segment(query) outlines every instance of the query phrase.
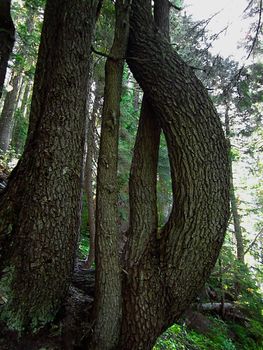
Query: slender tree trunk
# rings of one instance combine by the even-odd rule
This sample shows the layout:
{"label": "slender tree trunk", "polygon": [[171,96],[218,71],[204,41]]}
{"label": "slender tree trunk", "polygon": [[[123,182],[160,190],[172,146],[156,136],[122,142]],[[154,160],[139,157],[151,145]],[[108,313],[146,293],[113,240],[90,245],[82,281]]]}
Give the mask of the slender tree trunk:
{"label": "slender tree trunk", "polygon": [[229,152],[230,175],[230,198],[231,210],[233,218],[234,226],[234,232],[236,241],[237,253],[237,258],[240,262],[244,263],[245,262],[244,257],[244,245],[242,231],[240,216],[238,210],[237,197],[236,199],[235,191],[233,175],[233,171],[231,155],[231,143],[230,136],[231,134],[230,129],[229,108],[228,104],[226,101],[225,123],[226,137],[227,137]]}
{"label": "slender tree trunk", "polygon": [[1,0],[0,3],[0,99],[1,97],[7,68],[8,64],[9,57],[12,51],[15,39],[15,28],[11,17],[10,8],[11,4],[11,0]]}
{"label": "slender tree trunk", "polygon": [[89,231],[89,253],[87,258],[85,262],[85,268],[90,268],[95,260],[95,234],[96,230],[95,219],[95,206],[94,201],[93,178],[94,180],[93,171],[93,163],[95,155],[95,149],[96,147],[95,140],[96,124],[97,114],[100,107],[100,103],[101,97],[99,92],[99,88],[97,86],[95,93],[95,97],[93,106],[93,110],[88,122],[88,130],[87,151],[85,171],[85,179],[84,181],[87,198],[88,215]]}
{"label": "slender tree trunk", "polygon": [[4,153],[8,150],[11,140],[12,133],[14,124],[14,114],[19,92],[19,88],[21,80],[21,76],[19,75],[14,74],[14,75],[11,80],[10,85],[12,85],[12,90],[8,92],[7,92],[3,108],[0,119],[0,148]]}
{"label": "slender tree trunk", "polygon": [[135,80],[134,85],[134,92],[133,103],[134,111],[137,112],[139,111],[139,103],[140,93],[139,88],[140,88],[138,83]]}
{"label": "slender tree trunk", "polygon": [[[14,120],[14,115],[19,99],[19,88],[24,67],[22,66],[14,66],[12,78],[10,84],[14,88],[9,92],[7,93],[4,106],[0,120],[0,147],[4,154],[7,150],[10,144],[13,129],[15,121]],[[31,34],[34,29],[34,12],[33,7],[29,7],[27,14],[26,27],[28,34]],[[24,57],[30,58],[26,56],[28,56],[26,44],[22,42],[18,49],[18,53]]]}
{"label": "slender tree trunk", "polygon": [[123,57],[125,57],[129,28],[130,0],[117,0],[115,4],[116,14],[116,20],[114,41],[110,53],[110,57],[106,60],[105,76],[104,107],[103,105],[100,150],[98,164],[97,191],[96,214],[96,290],[94,314],[95,323],[92,340],[92,349],[97,350],[115,349],[119,341],[122,312],[121,277],[121,273],[119,257],[119,239],[117,221],[117,172],[120,102],[122,86],[122,79],[124,63]]}
{"label": "slender tree trunk", "polygon": [[22,153],[26,136],[28,127],[28,113],[29,103],[31,92],[31,82],[27,79],[24,76],[23,87],[23,94],[21,104],[19,108],[19,112],[16,119],[14,123],[12,138],[12,147],[15,149],[16,153]]}
{"label": "slender tree trunk", "polygon": [[[132,6],[131,27],[128,50],[128,63],[136,79],[140,84],[151,107],[161,124],[166,138],[171,168],[173,195],[173,207],[168,222],[159,234],[145,231],[142,235],[141,227],[145,213],[133,218],[133,235],[129,235],[127,245],[128,249],[127,256],[132,258],[127,263],[123,291],[123,315],[121,349],[151,349],[159,335],[180,316],[207,279],[214,265],[223,242],[228,218],[229,188],[229,174],[227,145],[219,118],[205,89],[195,75],[192,69],[186,65],[171,47],[168,41],[153,23],[151,1],[134,0]],[[142,198],[138,195],[133,201],[133,206],[141,206]],[[147,153],[144,159],[144,165],[148,163]],[[149,222],[145,222],[144,226],[148,228]]]}
{"label": "slender tree trunk", "polygon": [[31,109],[29,133],[24,153],[17,167],[12,174],[7,189],[0,199],[0,269],[1,273],[0,288],[1,294],[6,296],[7,302],[1,309],[0,317],[11,327],[19,330],[44,324],[53,318],[67,292],[74,263],[80,223],[82,178],[86,114],[86,89],[88,81],[90,49],[98,1],[66,0],[48,0],[46,6]]}

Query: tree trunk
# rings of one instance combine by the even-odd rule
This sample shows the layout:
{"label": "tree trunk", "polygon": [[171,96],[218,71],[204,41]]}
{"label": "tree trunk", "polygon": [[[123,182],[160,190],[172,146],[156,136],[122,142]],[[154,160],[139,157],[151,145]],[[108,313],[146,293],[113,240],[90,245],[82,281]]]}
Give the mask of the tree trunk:
{"label": "tree trunk", "polygon": [[11,17],[10,8],[11,4],[11,0],[1,0],[0,3],[0,99],[1,97],[7,68],[8,64],[9,57],[12,51],[15,39],[15,28]]}
{"label": "tree trunk", "polygon": [[[151,349],[159,335],[178,318],[202,286],[213,268],[223,241],[228,218],[229,188],[229,168],[226,142],[219,118],[205,89],[193,72],[172,49],[162,33],[156,30],[151,14],[151,1],[134,0],[132,6],[131,27],[128,50],[128,63],[136,79],[142,88],[149,104],[161,123],[167,141],[171,170],[173,193],[173,207],[168,222],[159,234],[147,232],[141,235],[141,224],[145,217],[143,212],[132,222],[134,234],[128,236],[127,255],[133,260],[127,261],[123,291],[124,305],[121,346],[122,349]],[[132,206],[141,206],[142,198],[138,194]],[[147,153],[144,157],[144,164],[148,164]],[[149,225],[148,220],[145,227]]]}
{"label": "tree trunk", "polygon": [[11,80],[10,85],[12,85],[12,90],[8,92],[7,92],[0,120],[0,149],[5,153],[8,149],[10,144],[14,122],[14,115],[15,109],[17,102],[19,90],[19,86],[21,81],[21,76],[19,75],[14,74],[14,75]]}
{"label": "tree trunk", "polygon": [[230,130],[229,107],[227,101],[226,103],[225,122],[225,126],[227,141],[228,141],[230,172],[230,198],[231,210],[233,218],[234,228],[234,233],[236,241],[237,253],[237,258],[240,262],[244,264],[245,263],[244,256],[244,245],[242,231],[240,216],[238,210],[237,197],[236,199],[235,191],[233,173],[233,169],[231,155],[231,142],[230,137],[231,133]]}
{"label": "tree trunk", "polygon": [[[133,159],[131,167],[129,186],[130,206],[130,222],[129,235],[132,236],[136,235],[141,237],[141,239],[128,241],[136,246],[130,247],[127,250],[134,253],[134,256],[127,256],[126,260],[130,262],[136,261],[142,254],[141,249],[145,247],[142,241],[147,242],[153,233],[157,234],[158,221],[157,204],[157,196],[156,192],[157,178],[158,156],[161,130],[160,125],[153,112],[144,95],[142,103],[139,125],[135,143]],[[169,39],[169,4],[168,0],[154,1],[154,14],[155,22],[164,35]]]}
{"label": "tree trunk", "polygon": [[88,122],[88,129],[87,152],[85,170],[85,176],[84,185],[87,197],[88,216],[89,230],[89,253],[87,258],[85,262],[85,268],[89,269],[95,261],[95,231],[96,233],[95,216],[94,194],[93,185],[93,163],[95,155],[96,142],[95,141],[96,123],[97,115],[100,105],[101,96],[99,92],[99,88],[96,86],[95,97],[93,106],[93,110]]}
{"label": "tree trunk", "polygon": [[7,302],[1,309],[1,319],[6,321],[9,326],[15,329],[33,328],[45,323],[54,317],[68,289],[77,245],[80,220],[80,207],[84,146],[86,91],[89,73],[89,60],[91,43],[98,1],[66,0],[47,0],[31,108],[29,132],[24,154],[17,167],[12,174],[7,189],[0,199],[0,269],[1,273],[0,288],[1,294],[6,296]]}
{"label": "tree trunk", "polygon": [[125,56],[129,30],[129,24],[130,0],[117,0],[115,4],[116,14],[115,34],[113,45],[110,52],[110,57],[107,58],[105,70],[105,82],[104,101],[102,117],[100,148],[98,164],[96,214],[96,256],[95,260],[96,264],[96,288],[94,312],[94,316],[95,324],[92,339],[91,348],[95,350],[100,350],[115,349],[119,339],[122,311],[121,286],[121,273],[119,257],[119,239],[117,221],[118,217],[117,206],[118,195],[117,188],[118,143],[119,131],[120,103],[122,85],[122,79],[124,63],[123,57]]}
{"label": "tree trunk", "polygon": [[134,91],[133,102],[133,107],[135,112],[138,112],[139,110],[140,94],[139,85],[135,80],[134,85],[134,89],[133,87]]}
{"label": "tree trunk", "polygon": [[18,114],[16,116],[14,125],[13,130],[12,138],[12,142],[11,146],[14,148],[16,153],[22,153],[27,133],[28,125],[28,113],[29,103],[32,87],[31,81],[30,81],[24,77],[23,86],[23,94],[21,104],[18,110]]}

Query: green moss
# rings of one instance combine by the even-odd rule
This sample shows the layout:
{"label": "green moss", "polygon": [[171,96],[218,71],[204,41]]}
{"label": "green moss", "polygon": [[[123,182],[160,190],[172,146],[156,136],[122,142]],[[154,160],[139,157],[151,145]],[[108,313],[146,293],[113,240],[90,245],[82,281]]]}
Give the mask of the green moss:
{"label": "green moss", "polygon": [[14,295],[12,288],[13,282],[15,279],[15,269],[13,266],[5,269],[2,279],[0,281],[0,294],[6,302],[0,307],[0,320],[4,321],[9,328],[10,329],[16,331],[21,334],[25,330],[31,329],[34,333],[49,322],[53,321],[55,313],[52,306],[45,304],[37,305],[37,307],[32,304],[30,300],[25,300],[19,299],[19,296]]}
{"label": "green moss", "polygon": [[11,288],[15,273],[15,269],[14,265],[9,267],[5,268],[3,272],[3,276],[0,281],[0,294],[4,297],[5,301],[6,301],[4,305],[1,306],[0,311],[0,319],[6,323],[11,330],[15,330],[22,333],[23,327],[22,325],[23,323],[19,314],[19,313],[14,312],[11,307],[14,297],[12,292],[12,288]]}

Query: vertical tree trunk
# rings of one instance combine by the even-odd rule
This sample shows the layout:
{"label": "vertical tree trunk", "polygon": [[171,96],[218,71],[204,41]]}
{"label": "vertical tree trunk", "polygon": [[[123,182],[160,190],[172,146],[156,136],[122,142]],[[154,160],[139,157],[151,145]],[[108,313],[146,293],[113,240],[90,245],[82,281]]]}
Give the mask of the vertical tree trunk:
{"label": "vertical tree trunk", "polygon": [[82,178],[86,114],[86,89],[88,82],[90,49],[98,1],[66,0],[48,0],[46,6],[31,108],[29,133],[24,153],[20,162],[11,176],[7,189],[0,199],[0,270],[1,274],[0,287],[1,294],[6,296],[7,302],[1,309],[0,318],[6,321],[10,327],[21,330],[25,328],[35,327],[52,319],[60,306],[63,298],[67,292],[73,267],[78,238],[80,219]]}
{"label": "vertical tree trunk", "polygon": [[229,107],[227,102],[226,101],[225,123],[226,137],[227,137],[229,152],[230,175],[230,198],[231,210],[233,218],[234,228],[234,232],[236,241],[237,251],[237,258],[240,262],[244,263],[244,245],[242,231],[240,216],[238,210],[237,197],[236,199],[235,191],[233,175],[233,171],[231,155],[230,125],[229,112]]}
{"label": "vertical tree trunk", "polygon": [[116,14],[115,34],[113,45],[110,52],[110,57],[106,60],[105,75],[104,107],[103,105],[100,148],[98,164],[97,189],[96,216],[96,290],[94,314],[95,323],[91,347],[95,350],[100,350],[115,349],[119,341],[120,328],[122,315],[121,274],[119,256],[119,239],[117,221],[117,180],[118,143],[119,127],[120,105],[123,69],[129,30],[129,22],[130,0],[117,0],[115,4]]}
{"label": "vertical tree trunk", "polygon": [[21,80],[21,76],[14,74],[9,85],[13,86],[11,91],[7,92],[3,108],[0,119],[0,148],[4,153],[8,150],[11,140],[12,133],[14,124],[14,115],[15,109],[17,102],[20,84]]}
{"label": "vertical tree trunk", "polygon": [[139,88],[140,88],[138,83],[135,80],[134,85],[134,92],[133,103],[134,111],[137,112],[139,111],[139,101],[140,93]]}
{"label": "vertical tree trunk", "polygon": [[2,95],[3,86],[7,69],[9,57],[12,51],[15,39],[15,28],[11,17],[10,8],[11,4],[11,0],[1,0],[0,3],[0,99]]}
{"label": "vertical tree trunk", "polygon": [[88,129],[87,152],[85,170],[85,176],[84,185],[86,193],[87,199],[88,214],[89,232],[89,253],[87,258],[85,262],[85,268],[90,268],[95,260],[95,231],[96,233],[95,216],[94,194],[93,187],[93,164],[95,153],[96,144],[95,143],[96,121],[98,111],[100,107],[100,103],[101,97],[99,92],[99,88],[97,86],[95,93],[95,97],[93,106],[93,110],[88,122]]}
{"label": "vertical tree trunk", "polygon": [[19,112],[16,118],[13,129],[12,140],[12,147],[15,149],[16,153],[22,153],[26,136],[28,127],[28,113],[29,103],[31,92],[31,81],[30,81],[24,77],[23,86],[23,94],[21,104],[18,111]]}

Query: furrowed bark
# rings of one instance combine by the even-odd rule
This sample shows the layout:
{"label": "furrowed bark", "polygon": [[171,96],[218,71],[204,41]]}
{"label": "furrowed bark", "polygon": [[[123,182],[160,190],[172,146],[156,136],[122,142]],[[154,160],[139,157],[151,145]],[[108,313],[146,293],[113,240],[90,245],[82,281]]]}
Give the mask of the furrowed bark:
{"label": "furrowed bark", "polygon": [[[160,261],[158,234],[157,193],[156,193],[158,158],[161,131],[160,122],[155,114],[156,110],[152,108],[145,95],[142,104],[140,119],[136,140],[129,182],[130,192],[130,225],[128,238],[128,242],[126,247],[127,253],[126,262],[127,278],[124,290],[124,317],[122,330],[123,338],[121,344],[121,349],[143,349],[150,348],[154,345],[155,337],[153,334],[158,334],[163,327],[164,314],[160,318],[160,305],[165,305],[163,285],[159,267]],[[154,5],[154,14],[155,24],[164,37],[169,41],[169,7],[168,1],[157,0]],[[150,9],[150,3],[148,3],[148,9]],[[158,315],[158,317],[151,317],[154,315]],[[162,311],[165,313],[165,307]]]}
{"label": "furrowed bark", "polygon": [[140,0],[133,0],[131,23],[128,51],[128,63],[136,79],[142,88],[148,101],[158,117],[166,137],[170,161],[174,203],[170,217],[159,237],[150,236],[148,244],[140,248],[144,253],[141,257],[139,266],[127,269],[124,292],[124,315],[122,332],[122,349],[150,349],[161,332],[179,317],[208,277],[216,260],[224,238],[228,218],[229,186],[229,168],[226,142],[219,118],[205,89],[195,75],[192,69],[186,65],[171,47],[160,31],[156,30],[151,14],[150,4]]}
{"label": "furrowed bark", "polygon": [[131,168],[129,184],[130,216],[130,226],[128,232],[128,243],[126,249],[128,255],[125,259],[129,267],[138,264],[150,239],[150,236],[157,234],[158,217],[157,210],[157,195],[156,190],[157,174],[158,156],[160,137],[160,125],[144,96],[142,103],[141,112]]}
{"label": "furrowed bark", "polygon": [[123,57],[125,56],[128,38],[129,26],[130,0],[123,1],[117,0],[115,4],[116,14],[115,36],[110,55],[106,62],[105,72],[106,74],[102,120],[100,147],[98,165],[96,209],[96,237],[95,242],[96,252],[95,256],[96,268],[96,288],[94,312],[94,316],[95,324],[92,337],[91,347],[95,350],[100,350],[115,349],[119,339],[122,311],[121,278],[121,273],[119,257],[119,239],[117,221],[117,180],[118,143],[120,108],[120,103],[124,62]]}
{"label": "furrowed bark", "polygon": [[80,220],[80,206],[83,164],[86,96],[86,89],[88,81],[90,49],[98,1],[66,0],[47,0],[35,79],[30,118],[30,130],[24,154],[17,167],[12,174],[6,190],[0,199],[0,269],[1,275],[0,286],[1,294],[6,296],[7,302],[1,309],[1,318],[11,327],[20,331],[26,328],[33,328],[52,320],[67,292],[74,263]]}
{"label": "furrowed bark", "polygon": [[[156,192],[158,157],[161,129],[160,124],[146,98],[144,97],[142,103],[140,119],[136,140],[130,176],[129,186],[130,198],[130,221],[129,236],[127,248],[128,255],[127,259],[129,266],[137,264],[142,255],[149,240],[152,235],[157,233],[158,222],[157,203],[157,196]],[[168,40],[169,40],[169,3],[167,0],[155,1],[154,6],[154,15],[155,23]]]}

